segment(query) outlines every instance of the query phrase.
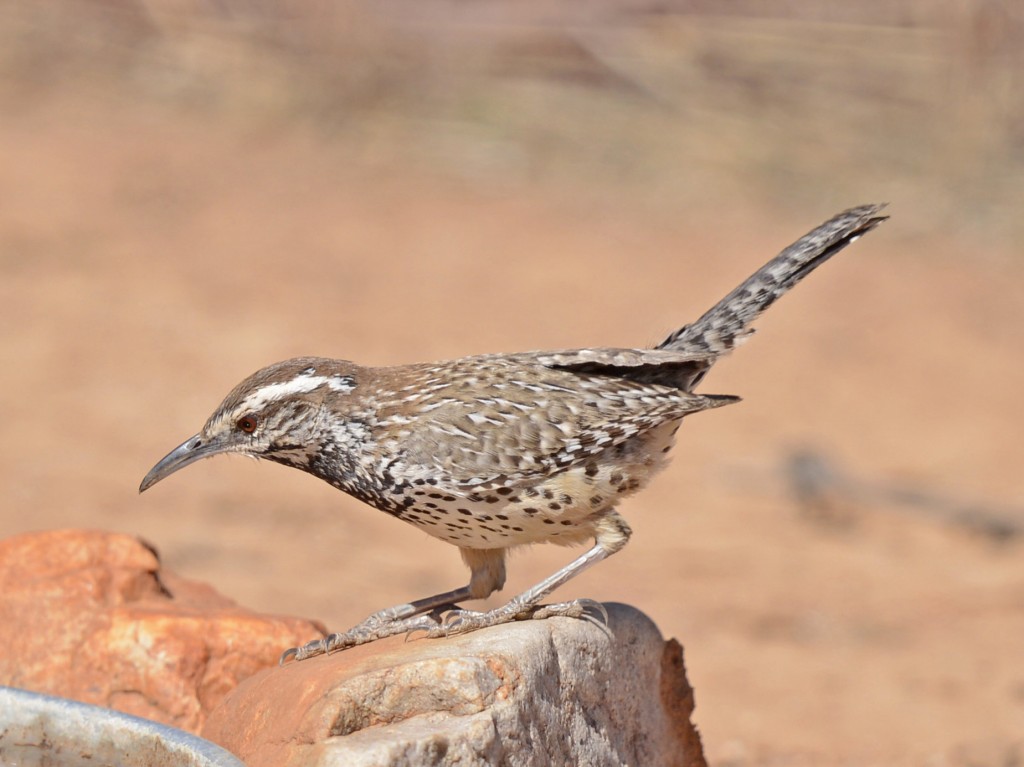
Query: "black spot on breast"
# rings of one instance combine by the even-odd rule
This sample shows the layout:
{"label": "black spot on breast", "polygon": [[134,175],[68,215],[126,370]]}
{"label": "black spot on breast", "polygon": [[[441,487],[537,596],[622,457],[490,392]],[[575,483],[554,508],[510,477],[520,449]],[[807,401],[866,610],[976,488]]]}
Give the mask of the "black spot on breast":
{"label": "black spot on breast", "polygon": [[556,503],[550,503],[549,505],[548,503],[548,508],[556,511],[561,509],[562,508],[560,504]]}
{"label": "black spot on breast", "polygon": [[495,492],[500,495],[510,495],[513,491],[513,489],[509,487],[500,487],[495,490]]}
{"label": "black spot on breast", "polygon": [[593,477],[597,475],[599,470],[596,462],[588,462],[585,467],[585,474],[589,477]]}

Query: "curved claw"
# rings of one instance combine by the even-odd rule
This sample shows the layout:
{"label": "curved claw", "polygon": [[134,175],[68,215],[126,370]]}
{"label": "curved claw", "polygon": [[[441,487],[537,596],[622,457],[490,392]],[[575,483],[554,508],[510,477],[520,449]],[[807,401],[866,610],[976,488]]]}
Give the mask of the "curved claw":
{"label": "curved claw", "polygon": [[284,666],[291,658],[295,662],[300,661],[323,654],[328,653],[333,649],[332,644],[336,642],[341,636],[336,634],[331,634],[324,638],[311,641],[297,648],[290,648],[283,653],[279,659],[279,666]]}
{"label": "curved claw", "polygon": [[607,626],[609,622],[609,616],[606,607],[600,601],[586,598],[577,600],[584,613],[579,617],[585,617],[586,611],[591,611],[597,613],[601,618],[601,623]]}
{"label": "curved claw", "polygon": [[608,612],[602,603],[592,599],[582,598],[574,601],[537,606],[528,617],[535,619],[543,619],[551,617],[569,617],[577,619],[589,619],[608,627]]}
{"label": "curved claw", "polygon": [[412,641],[413,635],[422,631],[428,638],[432,635],[429,633],[440,626],[440,625],[432,615],[421,615],[417,623],[418,625],[411,628],[406,634],[406,642]]}
{"label": "curved claw", "polygon": [[451,629],[456,629],[459,625],[463,624],[468,616],[473,615],[479,615],[479,613],[459,609],[450,611],[445,615],[441,624],[446,628]]}

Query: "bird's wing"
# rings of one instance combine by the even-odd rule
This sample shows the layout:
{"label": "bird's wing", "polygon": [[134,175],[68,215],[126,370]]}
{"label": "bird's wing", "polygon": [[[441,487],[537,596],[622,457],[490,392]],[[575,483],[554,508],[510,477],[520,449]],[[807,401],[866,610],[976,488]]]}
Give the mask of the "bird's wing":
{"label": "bird's wing", "polygon": [[[445,366],[445,384],[433,388],[427,380],[416,387],[417,400],[401,404],[402,417],[382,419],[388,424],[378,439],[391,440],[399,458],[389,470],[409,478],[448,476],[459,486],[482,487],[498,482],[507,486],[526,484],[577,465],[642,433],[695,412],[733,402],[737,398],[694,395],[677,388],[627,376],[647,366],[638,350],[606,350],[626,362],[620,369],[628,375],[615,375],[616,366],[586,351],[468,358]],[[607,372],[577,371],[574,361],[582,365],[602,364]]]}

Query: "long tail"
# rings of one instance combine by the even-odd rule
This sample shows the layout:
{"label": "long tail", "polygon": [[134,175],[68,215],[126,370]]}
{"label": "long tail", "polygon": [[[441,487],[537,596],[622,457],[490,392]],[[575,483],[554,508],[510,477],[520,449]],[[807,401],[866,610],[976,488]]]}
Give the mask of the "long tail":
{"label": "long tail", "polygon": [[860,206],[843,212],[818,227],[788,247],[726,296],[697,320],[675,331],[655,348],[689,352],[709,352],[716,355],[726,353],[754,331],[749,324],[782,295],[835,254],[886,219],[880,212],[886,204]]}

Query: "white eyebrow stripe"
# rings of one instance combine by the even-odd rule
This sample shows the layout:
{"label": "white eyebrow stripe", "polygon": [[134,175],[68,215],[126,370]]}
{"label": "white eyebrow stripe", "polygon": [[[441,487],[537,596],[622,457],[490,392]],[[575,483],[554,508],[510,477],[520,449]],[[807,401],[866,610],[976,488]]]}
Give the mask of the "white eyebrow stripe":
{"label": "white eyebrow stripe", "polygon": [[352,391],[355,387],[354,380],[348,376],[322,376],[301,374],[290,380],[267,385],[262,387],[251,394],[243,401],[242,406],[247,409],[259,410],[271,402],[296,394],[307,393],[325,385],[332,390],[341,393]]}

